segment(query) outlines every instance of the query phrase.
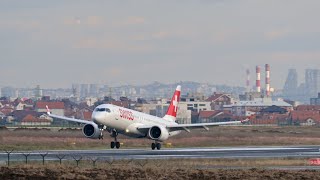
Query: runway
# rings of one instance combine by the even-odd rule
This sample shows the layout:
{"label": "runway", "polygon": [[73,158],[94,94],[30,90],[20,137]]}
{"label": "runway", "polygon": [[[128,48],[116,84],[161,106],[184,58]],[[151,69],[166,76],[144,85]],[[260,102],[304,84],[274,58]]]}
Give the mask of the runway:
{"label": "runway", "polygon": [[[13,161],[25,161],[25,155],[28,155],[28,160],[42,160],[42,156],[39,154],[47,154],[44,160],[58,160],[58,157],[64,157],[64,159],[71,159],[79,157],[86,158],[112,159],[116,160],[121,159],[159,159],[182,158],[281,158],[290,157],[294,158],[301,157],[315,158],[320,157],[320,146],[296,146],[294,147],[290,146],[286,147],[284,146],[280,147],[236,147],[214,148],[171,148],[159,150],[143,149],[125,149],[91,150],[59,150],[37,151],[21,151],[17,152],[13,151],[10,155],[10,159]],[[7,153],[3,152],[0,152],[0,162],[4,163],[7,159]]]}

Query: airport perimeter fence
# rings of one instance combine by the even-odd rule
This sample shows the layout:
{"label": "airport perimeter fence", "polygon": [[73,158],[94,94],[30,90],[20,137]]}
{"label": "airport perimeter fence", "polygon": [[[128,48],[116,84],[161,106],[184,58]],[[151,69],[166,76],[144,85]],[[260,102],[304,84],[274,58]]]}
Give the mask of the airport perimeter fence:
{"label": "airport perimeter fence", "polygon": [[148,164],[156,164],[156,166],[160,166],[159,162],[153,160],[147,159],[127,159],[125,158],[121,159],[117,159],[112,156],[106,157],[87,156],[83,156],[78,154],[63,153],[53,153],[42,151],[37,152],[33,151],[26,151],[24,152],[11,150],[7,150],[0,154],[0,166],[5,166],[12,167],[10,166],[29,165],[40,165],[44,166],[49,165],[72,166],[77,167],[91,168],[104,167],[120,167],[134,165],[134,166],[143,168]]}

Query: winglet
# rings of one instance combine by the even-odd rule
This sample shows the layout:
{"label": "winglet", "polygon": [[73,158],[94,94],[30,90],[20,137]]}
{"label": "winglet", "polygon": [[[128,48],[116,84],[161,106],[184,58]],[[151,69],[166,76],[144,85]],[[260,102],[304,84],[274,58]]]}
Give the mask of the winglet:
{"label": "winglet", "polygon": [[50,110],[46,104],[47,114],[50,115],[51,114]]}
{"label": "winglet", "polygon": [[242,122],[243,124],[249,122],[253,117],[253,115],[249,116],[247,116],[247,118],[243,120],[241,120],[241,124]]}

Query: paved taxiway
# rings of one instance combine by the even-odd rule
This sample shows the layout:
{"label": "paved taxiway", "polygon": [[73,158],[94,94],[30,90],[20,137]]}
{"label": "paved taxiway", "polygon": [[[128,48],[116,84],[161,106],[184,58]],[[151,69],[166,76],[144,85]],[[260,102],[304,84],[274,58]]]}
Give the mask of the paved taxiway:
{"label": "paved taxiway", "polygon": [[[42,158],[39,153],[49,153],[45,158],[47,160],[58,160],[57,156],[61,156],[65,155],[65,159],[73,159],[73,157],[108,159],[157,159],[180,158],[264,158],[287,157],[308,157],[312,158],[316,157],[320,157],[320,146],[300,146],[294,147],[288,146],[290,147],[237,147],[215,148],[170,148],[168,149],[164,148],[161,150],[137,149],[127,149],[93,150],[60,150],[38,151],[28,151],[12,152],[10,156],[12,161],[21,161],[25,160],[24,154],[31,154],[28,156],[28,160],[41,160]],[[0,161],[5,162],[7,159],[7,154],[3,152],[0,152]]]}

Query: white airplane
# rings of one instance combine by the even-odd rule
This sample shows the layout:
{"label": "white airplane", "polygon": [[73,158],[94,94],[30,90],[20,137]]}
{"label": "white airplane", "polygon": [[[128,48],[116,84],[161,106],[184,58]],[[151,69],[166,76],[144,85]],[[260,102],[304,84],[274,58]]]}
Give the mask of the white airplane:
{"label": "white airplane", "polygon": [[182,124],[175,123],[180,97],[181,87],[179,84],[176,89],[167,112],[166,115],[162,118],[143,113],[129,109],[109,104],[103,104],[96,107],[93,112],[92,117],[92,121],[70,118],[62,116],[58,116],[50,113],[50,110],[47,106],[47,114],[51,117],[84,124],[82,131],[85,137],[93,139],[103,139],[103,130],[107,130],[114,139],[110,144],[111,148],[120,148],[120,142],[116,139],[119,133],[130,137],[141,138],[148,138],[154,141],[151,145],[152,150],[156,149],[160,150],[161,146],[160,142],[166,141],[169,137],[179,134],[182,130],[190,132],[190,129],[202,128],[209,131],[209,127],[222,125],[243,123],[249,120],[248,119],[241,121],[220,122],[210,123]]}

